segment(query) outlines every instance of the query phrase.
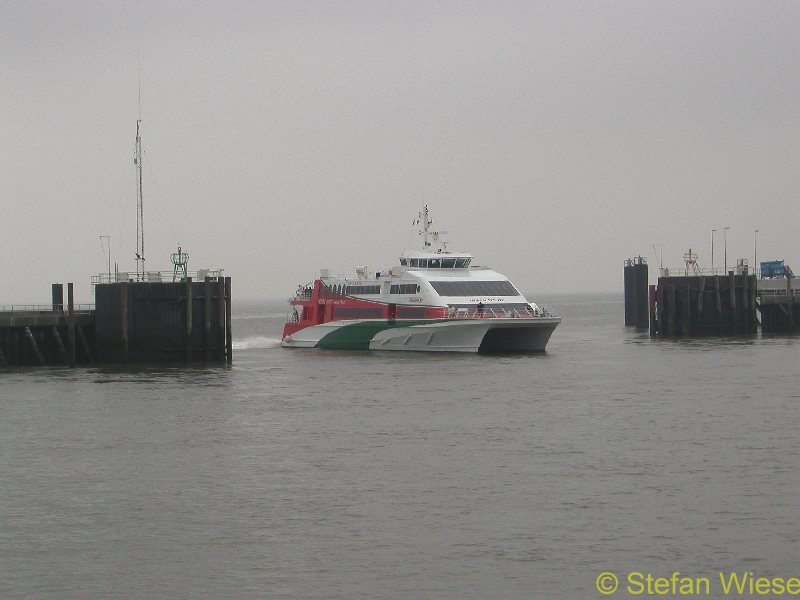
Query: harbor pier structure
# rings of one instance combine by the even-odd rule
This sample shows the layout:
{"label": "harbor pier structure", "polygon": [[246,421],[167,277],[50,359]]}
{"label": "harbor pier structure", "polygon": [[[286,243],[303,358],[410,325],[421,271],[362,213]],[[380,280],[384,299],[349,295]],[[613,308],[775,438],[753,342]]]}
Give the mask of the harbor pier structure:
{"label": "harbor pier structure", "polygon": [[800,333],[800,280],[794,276],[790,268],[784,265],[784,261],[760,262],[760,271],[761,277],[758,281],[758,308],[760,312],[762,333]]}
{"label": "harbor pier structure", "polygon": [[231,277],[222,277],[219,272],[199,271],[197,282],[190,275],[175,281],[163,281],[172,274],[148,273],[145,281],[127,280],[127,274],[95,283],[95,333],[97,352],[104,362],[119,364],[144,363],[184,363],[203,362],[232,363],[231,306]]}
{"label": "harbor pier structure", "polygon": [[758,325],[756,302],[756,276],[743,271],[730,271],[726,274],[701,272],[677,275],[666,274],[658,279],[658,284],[650,287],[650,336],[690,336],[713,335],[718,336],[756,333]]}
{"label": "harbor pier structure", "polygon": [[16,305],[0,308],[0,367],[114,365],[158,363],[180,364],[193,363],[232,363],[231,298],[231,278],[222,276],[220,271],[201,271],[194,273],[199,280],[189,276],[178,278],[171,273],[148,273],[145,280],[135,281],[126,273],[93,277],[95,305],[74,304],[72,283],[68,284],[68,303],[64,303],[62,284],[53,284],[51,305]]}
{"label": "harbor pier structure", "polygon": [[625,326],[635,327],[639,329],[647,329],[649,324],[648,288],[649,276],[646,258],[639,256],[624,261],[624,288],[625,310]]}
{"label": "harbor pier structure", "polygon": [[27,366],[65,366],[88,365],[94,363],[94,306],[74,303],[73,283],[68,283],[68,302],[64,303],[63,284],[52,284],[52,303],[48,305],[11,305],[0,308],[0,367]]}

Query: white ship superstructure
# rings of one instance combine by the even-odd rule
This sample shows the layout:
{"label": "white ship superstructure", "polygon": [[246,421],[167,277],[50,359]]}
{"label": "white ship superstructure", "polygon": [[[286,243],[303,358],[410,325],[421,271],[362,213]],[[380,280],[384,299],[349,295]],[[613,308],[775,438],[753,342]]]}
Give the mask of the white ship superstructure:
{"label": "white ship superstructure", "polygon": [[282,346],[289,347],[424,351],[477,352],[542,351],[561,319],[526,299],[505,276],[491,269],[472,265],[473,256],[467,253],[448,251],[441,237],[446,233],[433,231],[426,206],[421,213],[423,249],[403,252],[396,267],[383,271],[371,271],[366,267],[358,267],[354,274],[335,274],[324,268],[316,280],[299,288],[291,302],[293,309],[284,331]]}

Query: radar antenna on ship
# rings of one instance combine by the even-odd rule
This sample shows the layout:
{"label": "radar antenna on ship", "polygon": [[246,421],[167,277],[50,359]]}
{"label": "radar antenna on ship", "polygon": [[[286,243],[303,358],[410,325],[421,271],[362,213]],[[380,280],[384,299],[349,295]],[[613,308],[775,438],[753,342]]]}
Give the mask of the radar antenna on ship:
{"label": "radar antenna on ship", "polygon": [[418,233],[423,236],[423,247],[424,251],[441,253],[445,250],[447,243],[439,238],[440,236],[447,235],[448,231],[431,231],[432,220],[430,219],[427,205],[424,205],[423,210],[419,214],[420,219],[416,223],[422,222],[424,228]]}

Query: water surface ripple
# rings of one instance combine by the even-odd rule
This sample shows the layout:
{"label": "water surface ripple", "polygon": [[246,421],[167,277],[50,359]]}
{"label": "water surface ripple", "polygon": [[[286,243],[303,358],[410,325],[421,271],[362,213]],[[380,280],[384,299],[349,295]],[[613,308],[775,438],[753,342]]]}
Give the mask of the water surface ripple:
{"label": "water surface ripple", "polygon": [[[544,355],[471,356],[283,350],[277,346],[286,304],[239,303],[234,320],[236,351],[234,367],[14,370],[0,372],[0,598],[598,598],[594,579],[604,570],[623,576],[632,570],[667,577],[674,571],[718,579],[719,571],[751,571],[767,577],[800,576],[800,480],[798,446],[800,338],[784,336],[693,340],[656,340],[622,327],[622,304],[617,297],[558,297],[546,303],[564,317]],[[708,598],[723,597],[717,584]]]}

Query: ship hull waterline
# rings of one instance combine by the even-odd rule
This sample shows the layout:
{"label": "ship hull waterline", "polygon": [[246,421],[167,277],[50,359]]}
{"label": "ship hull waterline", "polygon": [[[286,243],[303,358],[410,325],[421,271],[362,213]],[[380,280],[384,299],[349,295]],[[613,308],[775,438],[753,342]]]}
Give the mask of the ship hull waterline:
{"label": "ship hull waterline", "polygon": [[560,317],[541,317],[533,319],[454,319],[410,321],[371,320],[333,321],[304,328],[284,338],[281,345],[286,348],[308,348],[397,351],[452,352],[466,353],[537,352],[544,351],[552,333],[560,322]]}

